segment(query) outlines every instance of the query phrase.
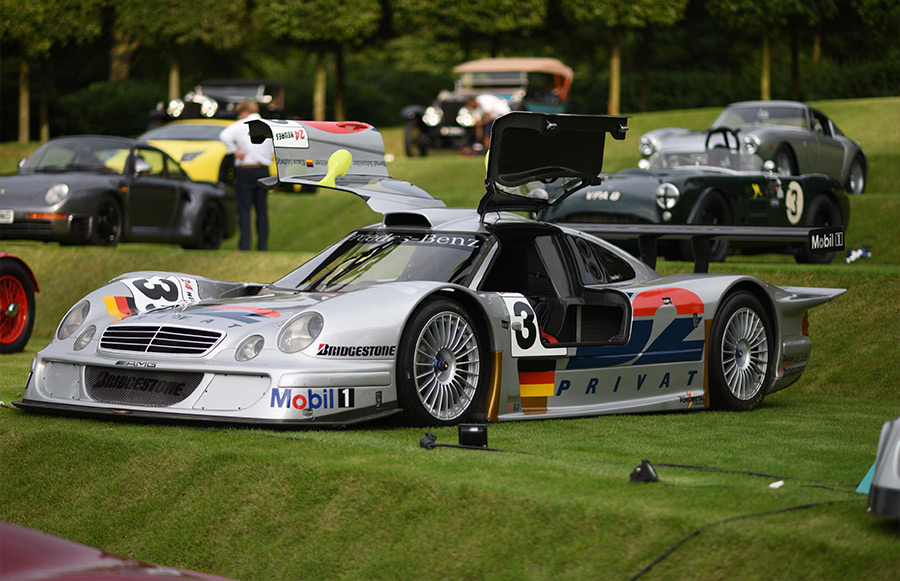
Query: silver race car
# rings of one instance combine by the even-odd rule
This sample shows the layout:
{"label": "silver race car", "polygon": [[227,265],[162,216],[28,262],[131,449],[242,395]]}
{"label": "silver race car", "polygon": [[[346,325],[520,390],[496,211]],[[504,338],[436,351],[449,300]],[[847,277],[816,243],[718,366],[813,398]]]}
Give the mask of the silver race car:
{"label": "silver race car", "polygon": [[[807,310],[841,295],[843,289],[775,287],[749,276],[692,274],[662,277],[646,264],[601,239],[572,228],[526,219],[508,210],[528,211],[556,201],[541,195],[543,185],[563,179],[573,191],[597,181],[606,133],[622,140],[626,118],[514,113],[497,120],[486,180],[487,192],[477,209],[451,209],[413,185],[388,177],[381,134],[367,124],[261,120],[248,123],[252,139],[274,141],[279,175],[261,181],[272,187],[303,183],[353,192],[384,216],[380,223],[355,231],[281,279],[271,283],[226,282],[183,273],[135,272],[120,276],[78,302],[63,319],[51,344],[36,355],[19,408],[33,412],[172,421],[200,421],[293,427],[353,424],[399,414],[412,425],[432,425],[706,408],[745,410],[757,407],[765,396],[795,382],[808,364],[811,346]],[[702,248],[705,229],[683,225],[690,237]],[[668,234],[653,230],[650,240]]]}

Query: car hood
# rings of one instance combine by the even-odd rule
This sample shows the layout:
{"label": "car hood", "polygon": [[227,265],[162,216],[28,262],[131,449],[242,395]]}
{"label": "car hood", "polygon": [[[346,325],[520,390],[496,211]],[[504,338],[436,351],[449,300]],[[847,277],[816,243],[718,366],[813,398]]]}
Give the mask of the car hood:
{"label": "car hood", "polygon": [[148,143],[168,153],[180,163],[184,163],[193,159],[198,155],[204,153],[217,153],[221,156],[225,156],[226,150],[224,143],[217,141],[172,140],[150,140]]}
{"label": "car hood", "polygon": [[681,128],[662,128],[648,133],[644,136],[655,140],[657,151],[676,152],[688,152],[705,151],[707,134],[705,131],[697,131]]}
{"label": "car hood", "polygon": [[62,173],[48,173],[18,174],[0,178],[0,205],[4,205],[12,201],[26,201],[33,202],[36,196],[42,198],[45,192],[55,184],[67,184],[72,188],[74,184],[78,184],[79,189],[94,182],[98,184],[108,184],[111,180],[109,175],[97,174],[86,172],[66,172]]}
{"label": "car hood", "polygon": [[668,170],[653,170],[627,169],[604,177],[600,185],[585,188],[567,197],[563,203],[550,208],[542,215],[542,219],[548,221],[570,221],[578,215],[597,213],[608,214],[625,214],[633,216],[641,221],[652,223],[659,222],[659,210],[655,203],[655,191],[660,184],[669,181],[675,172]]}

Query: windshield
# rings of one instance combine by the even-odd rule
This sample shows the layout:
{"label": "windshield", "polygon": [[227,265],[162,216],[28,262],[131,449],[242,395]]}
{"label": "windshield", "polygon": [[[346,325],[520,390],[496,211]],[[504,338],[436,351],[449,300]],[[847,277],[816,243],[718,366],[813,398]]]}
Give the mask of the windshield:
{"label": "windshield", "polygon": [[686,153],[670,153],[660,152],[653,155],[648,160],[650,169],[669,169],[676,168],[709,167],[739,171],[750,171],[757,172],[762,170],[764,161],[757,155],[747,153],[743,151],[735,151],[721,147],[715,147],[704,152]]}
{"label": "windshield", "polygon": [[768,125],[789,126],[803,128],[807,128],[806,110],[800,107],[784,106],[765,106],[756,105],[752,106],[734,106],[725,108],[711,127],[738,127],[744,125]]}
{"label": "windshield", "polygon": [[184,124],[173,124],[162,126],[146,132],[137,139],[144,141],[155,140],[210,141],[218,141],[220,133],[228,125]]}
{"label": "windshield", "polygon": [[354,233],[333,249],[331,253],[312,270],[303,267],[274,283],[272,287],[291,288],[311,292],[347,292],[372,284],[399,281],[431,281],[464,284],[470,274],[473,263],[485,241],[483,237],[468,233],[421,233],[373,231],[363,230]]}
{"label": "windshield", "polygon": [[63,138],[49,141],[36,150],[24,163],[20,168],[20,172],[58,172],[81,171],[97,171],[122,174],[130,151],[130,143],[120,140],[97,138]]}

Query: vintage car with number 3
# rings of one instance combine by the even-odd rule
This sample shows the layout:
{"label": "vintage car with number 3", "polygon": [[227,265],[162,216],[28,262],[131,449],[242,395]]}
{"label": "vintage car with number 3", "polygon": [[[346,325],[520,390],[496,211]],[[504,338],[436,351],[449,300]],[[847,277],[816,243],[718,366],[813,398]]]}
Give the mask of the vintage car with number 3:
{"label": "vintage car with number 3", "polygon": [[121,242],[153,242],[179,244],[186,248],[215,249],[234,232],[234,195],[217,184],[193,181],[172,157],[152,145],[121,137],[84,135],[61,137],[47,141],[20,164],[17,174],[0,177],[0,238],[54,241],[66,244],[86,244],[114,246]]}
{"label": "vintage car with number 3", "polygon": [[[542,214],[541,219],[554,222],[585,223],[768,225],[775,226],[848,227],[850,216],[849,199],[841,183],[825,174],[787,175],[776,172],[772,164],[742,149],[737,132],[729,128],[710,129],[702,151],[689,154],[655,154],[650,157],[647,169],[632,168],[602,176],[600,185],[583,188]],[[723,261],[731,250],[751,254],[775,252],[792,254],[799,263],[831,263],[835,253],[813,253],[807,244],[789,244],[782,241],[742,241],[716,240],[710,248],[710,261]],[[665,254],[671,258],[690,259],[692,252],[688,240],[667,245]]]}
{"label": "vintage car with number 3", "polygon": [[[820,111],[804,103],[792,101],[748,101],[727,105],[709,129],[729,129],[739,133],[743,150],[775,164],[777,171],[792,176],[815,173],[827,174],[837,180],[852,194],[861,194],[865,191],[868,168],[866,157],[859,143],[847,137],[830,118]],[[703,152],[708,139],[708,131],[693,131],[681,128],[660,128],[644,134],[640,139],[638,149],[645,160],[654,154],[677,156]]]}
{"label": "vintage car with number 3", "polygon": [[[501,421],[708,408],[747,410],[757,407],[764,397],[797,381],[811,359],[809,310],[840,295],[844,289],[772,286],[750,276],[696,273],[663,277],[638,259],[599,238],[568,227],[527,219],[507,210],[533,211],[555,201],[518,195],[525,184],[575,180],[571,192],[594,181],[600,172],[605,134],[624,139],[626,118],[514,112],[498,119],[488,162],[486,193],[478,209],[450,208],[415,186],[388,176],[381,136],[372,126],[261,120],[248,123],[252,139],[274,141],[279,175],[260,181],[273,188],[283,184],[308,184],[355,193],[383,218],[346,236],[289,274],[271,283],[229,282],[189,274],[146,271],[124,274],[78,301],[63,318],[52,342],[35,356],[19,408],[32,412],[122,419],[235,423],[274,426],[342,426],[396,415],[414,425],[447,425],[470,421]],[[687,229],[688,236],[705,236],[704,231]]]}

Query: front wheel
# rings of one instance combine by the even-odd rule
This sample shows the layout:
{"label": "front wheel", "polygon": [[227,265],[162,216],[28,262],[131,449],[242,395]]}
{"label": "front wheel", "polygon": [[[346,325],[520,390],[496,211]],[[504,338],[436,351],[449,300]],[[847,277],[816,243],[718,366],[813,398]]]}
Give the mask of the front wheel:
{"label": "front wheel", "polygon": [[[705,197],[695,211],[690,223],[701,225],[722,225],[731,223],[730,213],[727,203],[720,195],[714,193]],[[714,262],[724,262],[730,249],[730,241],[719,239],[709,241],[709,261]],[[690,240],[679,242],[683,259],[689,261],[693,260],[693,252]]]}
{"label": "front wheel", "polygon": [[34,289],[28,272],[16,260],[4,259],[0,261],[0,319],[0,353],[12,353],[22,351],[32,332],[35,318],[35,308]]}
{"label": "front wheel", "polygon": [[412,316],[401,339],[397,362],[398,399],[409,423],[421,426],[438,426],[458,424],[468,419],[485,392],[489,366],[483,361],[480,341],[471,318],[459,304],[447,299],[436,299],[425,303]]}
{"label": "front wheel", "polygon": [[790,147],[786,145],[781,145],[777,150],[773,157],[777,173],[782,175],[795,176],[799,174],[799,170],[797,166],[796,158]]}
{"label": "front wheel", "polygon": [[741,291],[728,296],[721,304],[713,322],[709,351],[710,396],[713,407],[736,411],[745,411],[757,407],[762,401],[773,377],[775,366],[774,336],[770,320],[760,301],[750,293]]}
{"label": "front wheel", "polygon": [[91,244],[101,246],[116,246],[120,240],[123,224],[123,217],[120,205],[114,197],[107,195],[100,200],[94,215],[90,239]]}
{"label": "front wheel", "polygon": [[846,186],[847,192],[854,194],[864,194],[866,183],[866,169],[861,155],[857,155],[851,164]]}

